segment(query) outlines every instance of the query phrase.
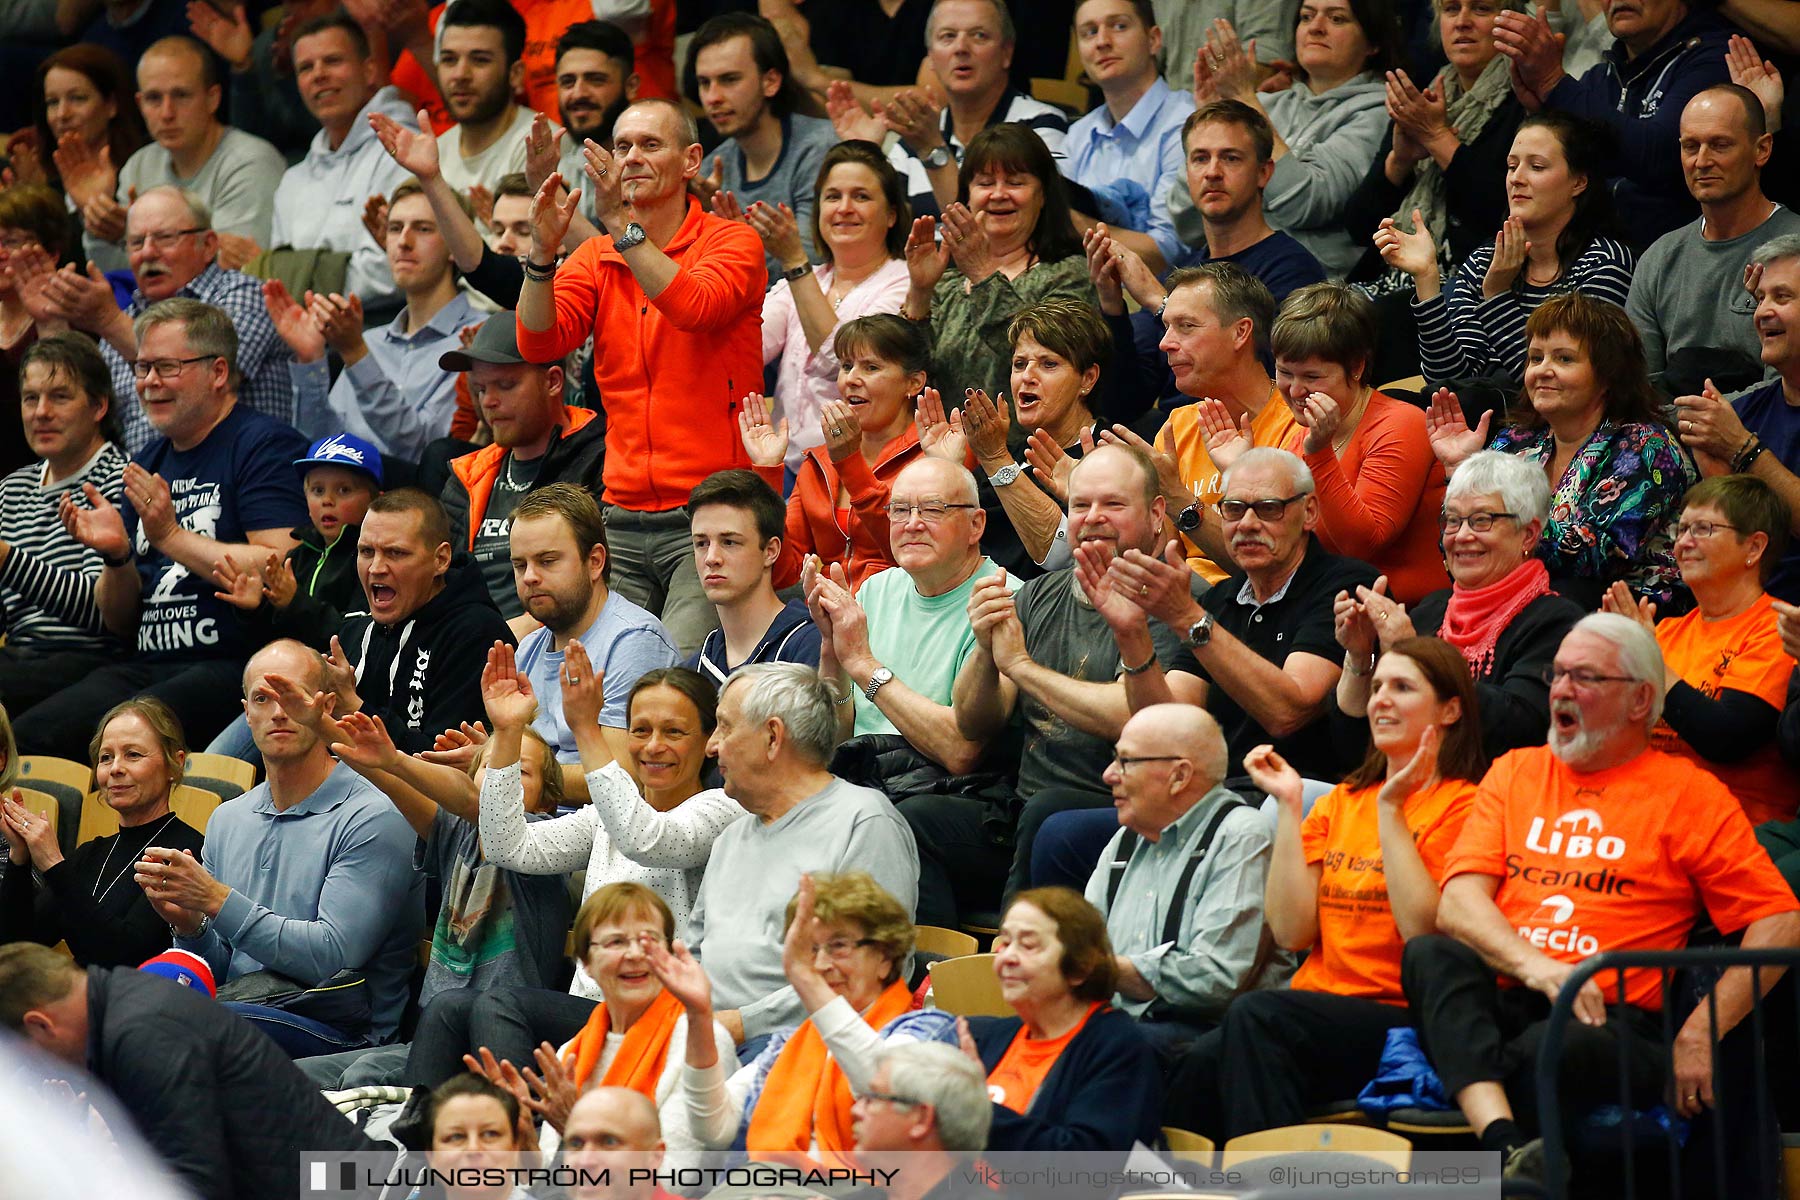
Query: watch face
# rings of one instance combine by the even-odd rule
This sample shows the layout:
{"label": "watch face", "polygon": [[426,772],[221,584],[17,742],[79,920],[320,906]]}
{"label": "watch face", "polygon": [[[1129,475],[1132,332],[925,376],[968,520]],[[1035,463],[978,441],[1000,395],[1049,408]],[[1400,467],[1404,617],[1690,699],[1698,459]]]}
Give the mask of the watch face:
{"label": "watch face", "polygon": [[1197,507],[1190,506],[1180,511],[1176,516],[1175,521],[1177,528],[1183,532],[1191,532],[1201,526],[1200,513]]}

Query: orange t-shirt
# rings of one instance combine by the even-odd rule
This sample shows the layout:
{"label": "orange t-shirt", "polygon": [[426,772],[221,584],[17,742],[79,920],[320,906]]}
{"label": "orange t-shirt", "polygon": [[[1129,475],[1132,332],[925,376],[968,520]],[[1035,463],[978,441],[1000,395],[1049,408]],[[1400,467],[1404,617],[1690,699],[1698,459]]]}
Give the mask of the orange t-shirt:
{"label": "orange t-shirt", "polygon": [[[1184,481],[1202,506],[1216,504],[1222,497],[1222,474],[1212,461],[1199,427],[1196,405],[1187,405],[1172,410],[1157,440],[1158,447],[1174,456]],[[1252,443],[1259,447],[1283,447],[1298,427],[1289,408],[1277,390],[1272,389],[1269,400],[1251,422]],[[1189,566],[1210,584],[1220,582],[1230,574],[1230,567],[1213,563],[1190,541],[1187,545]]]}
{"label": "orange t-shirt", "polygon": [[[1786,705],[1787,687],[1795,663],[1783,650],[1770,595],[1765,594],[1741,614],[1725,620],[1707,621],[1698,610],[1659,622],[1655,633],[1666,662],[1678,677],[1712,699],[1723,689],[1733,689],[1766,701],[1779,712]],[[1740,801],[1752,824],[1792,820],[1800,808],[1800,779],[1786,766],[1773,740],[1738,762],[1711,762],[1702,758],[1663,720],[1652,733],[1652,744],[1658,749],[1690,760],[1719,778]]]}
{"label": "orange t-shirt", "polygon": [[1354,432],[1340,454],[1328,447],[1314,454],[1302,453],[1306,430],[1297,425],[1284,446],[1304,459],[1314,476],[1322,514],[1317,533],[1327,551],[1368,562],[1389,578],[1388,594],[1409,605],[1450,584],[1439,543],[1441,510],[1446,488],[1445,472],[1430,448],[1423,411],[1374,391]]}
{"label": "orange t-shirt", "polygon": [[[1511,751],[1496,762],[1485,777],[1444,872],[1446,880],[1466,872],[1500,878],[1495,903],[1522,937],[1558,961],[1574,963],[1609,950],[1682,948],[1703,906],[1721,932],[1732,933],[1761,918],[1800,909],[1799,902],[1756,839],[1741,806],[1718,779],[1692,763],[1651,749],[1617,768],[1577,774],[1542,746]],[[1661,1007],[1660,971],[1627,970],[1625,1001],[1654,1012]],[[1618,1001],[1618,975],[1608,971],[1596,978],[1610,1004]]]}
{"label": "orange t-shirt", "polygon": [[1105,1006],[1103,1002],[1094,1002],[1073,1028],[1055,1039],[1031,1039],[1023,1025],[988,1078],[988,1090],[992,1101],[1023,1115],[1050,1071],[1062,1053],[1096,1012]]}
{"label": "orange t-shirt", "polygon": [[[570,25],[594,19],[593,0],[511,0],[526,22],[523,95],[526,105],[554,121],[560,121],[556,75],[556,43]],[[638,98],[676,99],[673,62],[675,8],[673,0],[653,0],[646,37],[636,48],[635,70],[639,76]],[[391,71],[390,82],[413,96],[429,112],[434,132],[441,134],[453,125],[443,101],[421,64],[409,51],[401,51]],[[429,12],[428,21],[434,36],[446,5],[440,3]]]}
{"label": "orange t-shirt", "polygon": [[[1306,863],[1321,866],[1317,903],[1318,941],[1292,981],[1292,988],[1366,998],[1397,1005],[1405,1004],[1400,967],[1403,944],[1389,905],[1378,820],[1378,783],[1355,791],[1339,785],[1317,802],[1300,829]],[[1404,807],[1405,820],[1424,865],[1434,880],[1442,880],[1445,860],[1454,845],[1474,800],[1476,784],[1450,778],[1410,797]]]}

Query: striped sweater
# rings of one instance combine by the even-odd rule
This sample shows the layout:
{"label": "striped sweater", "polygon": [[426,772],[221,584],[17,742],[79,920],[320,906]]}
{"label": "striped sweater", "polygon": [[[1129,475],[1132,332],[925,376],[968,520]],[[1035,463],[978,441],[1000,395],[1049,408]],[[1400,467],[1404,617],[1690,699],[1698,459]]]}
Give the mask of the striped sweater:
{"label": "striped sweater", "polygon": [[7,647],[36,654],[75,650],[96,651],[117,647],[104,630],[95,597],[95,585],[102,566],[98,554],[75,541],[65,530],[57,514],[62,493],[90,481],[114,504],[123,505],[121,474],[128,459],[115,445],[108,443],[70,479],[44,486],[45,465],[39,461],[0,478],[0,535],[11,548],[0,568],[0,604],[4,605]]}
{"label": "striped sweater", "polygon": [[1636,260],[1631,249],[1609,237],[1595,238],[1552,284],[1541,286],[1522,284],[1491,298],[1483,298],[1482,287],[1494,250],[1490,244],[1477,249],[1464,261],[1436,299],[1412,302],[1417,323],[1422,372],[1433,387],[1455,379],[1483,376],[1504,378],[1515,384],[1522,384],[1527,350],[1525,331],[1529,316],[1545,299],[1575,291],[1625,307]]}

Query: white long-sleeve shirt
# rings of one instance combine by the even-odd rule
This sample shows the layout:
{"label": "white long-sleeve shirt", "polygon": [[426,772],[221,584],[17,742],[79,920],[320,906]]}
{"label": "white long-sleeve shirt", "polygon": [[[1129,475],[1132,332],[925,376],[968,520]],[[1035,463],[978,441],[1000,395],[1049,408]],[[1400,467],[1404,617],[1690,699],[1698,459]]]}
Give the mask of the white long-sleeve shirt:
{"label": "white long-sleeve shirt", "polygon": [[[583,899],[605,884],[624,881],[643,883],[662,897],[674,913],[677,930],[684,929],[715,839],[724,828],[747,814],[736,802],[717,789],[702,792],[664,813],[649,806],[624,768],[615,762],[586,776],[591,803],[575,812],[546,821],[525,822],[522,784],[518,764],[488,769],[480,798],[479,827],[487,860],[503,868],[531,874],[563,874],[586,867]],[[597,986],[578,963],[570,993],[596,1000],[601,997]]]}

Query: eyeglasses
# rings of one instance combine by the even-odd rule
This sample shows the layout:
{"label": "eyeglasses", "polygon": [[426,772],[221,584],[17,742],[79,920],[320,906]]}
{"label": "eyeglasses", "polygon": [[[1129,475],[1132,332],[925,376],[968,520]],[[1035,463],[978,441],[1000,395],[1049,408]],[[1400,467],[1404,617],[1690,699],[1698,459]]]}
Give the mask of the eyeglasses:
{"label": "eyeglasses", "polygon": [[1191,761],[1187,756],[1166,755],[1162,756],[1123,756],[1116,754],[1111,758],[1111,762],[1119,768],[1122,774],[1132,766],[1140,763],[1166,761]]}
{"label": "eyeglasses", "polygon": [[659,934],[645,934],[639,935],[615,933],[598,940],[590,940],[589,945],[590,951],[598,950],[610,953],[624,953],[638,946],[641,938],[646,938],[658,945],[667,946],[667,939]]}
{"label": "eyeglasses", "polygon": [[126,244],[128,251],[135,252],[142,249],[147,245],[154,250],[163,250],[171,247],[182,238],[210,231],[198,227],[172,231],[162,231],[127,237]]}
{"label": "eyeglasses", "polygon": [[1448,537],[1457,533],[1465,524],[1475,533],[1485,533],[1490,531],[1496,521],[1503,519],[1518,520],[1517,514],[1509,512],[1475,512],[1460,517],[1446,512],[1440,515],[1440,529],[1443,536]]}
{"label": "eyeglasses", "polygon": [[1690,522],[1678,522],[1674,528],[1674,539],[1678,541],[1682,538],[1691,534],[1694,538],[1703,540],[1710,538],[1714,533],[1724,530],[1741,532],[1738,527],[1724,523],[1705,520],[1698,520]]}
{"label": "eyeglasses", "polygon": [[912,1108],[921,1106],[924,1102],[886,1092],[868,1090],[855,1093],[855,1098],[865,1103],[879,1101],[898,1107]]}
{"label": "eyeglasses", "polygon": [[944,521],[952,510],[961,509],[972,509],[979,506],[970,504],[953,504],[935,501],[916,503],[898,502],[890,503],[886,510],[890,522],[903,524],[911,519],[915,511],[926,524],[935,524]]}
{"label": "eyeglasses", "polygon": [[135,379],[146,380],[153,369],[161,379],[172,379],[180,375],[188,365],[210,361],[223,356],[217,355],[204,355],[187,358],[140,359],[133,362],[132,368]]}
{"label": "eyeglasses", "polygon": [[1603,674],[1583,668],[1567,668],[1554,664],[1543,667],[1539,675],[1546,684],[1553,685],[1566,677],[1579,688],[1585,689],[1593,687],[1602,682],[1640,682],[1633,677]]}
{"label": "eyeglasses", "polygon": [[1252,510],[1260,521],[1273,522],[1282,518],[1288,506],[1297,501],[1305,498],[1305,493],[1279,499],[1273,498],[1254,501],[1232,500],[1221,500],[1216,507],[1223,520],[1235,522],[1241,520]]}
{"label": "eyeglasses", "polygon": [[815,957],[822,951],[829,959],[840,960],[847,958],[858,948],[878,946],[882,944],[871,938],[854,939],[846,938],[836,938],[826,943],[813,945],[812,952]]}

